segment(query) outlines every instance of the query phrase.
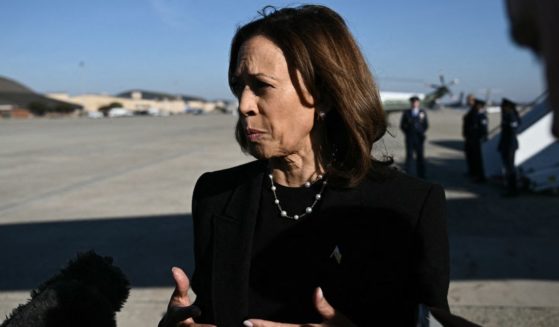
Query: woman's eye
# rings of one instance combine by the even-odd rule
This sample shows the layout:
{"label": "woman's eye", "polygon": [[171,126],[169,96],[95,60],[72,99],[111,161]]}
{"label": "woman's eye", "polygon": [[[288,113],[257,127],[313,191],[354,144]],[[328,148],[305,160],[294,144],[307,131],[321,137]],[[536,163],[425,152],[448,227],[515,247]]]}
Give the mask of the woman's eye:
{"label": "woman's eye", "polygon": [[241,94],[245,86],[245,84],[239,81],[235,81],[231,82],[231,88],[233,91],[235,96],[239,97]]}
{"label": "woman's eye", "polygon": [[264,88],[269,86],[270,85],[262,81],[258,80],[254,83],[257,88]]}
{"label": "woman's eye", "polygon": [[254,80],[251,84],[251,90],[252,88],[255,93],[261,93],[265,91],[265,89],[266,89],[272,85],[260,80]]}
{"label": "woman's eye", "polygon": [[[256,79],[252,80],[248,80],[248,85],[251,90],[255,94],[259,95],[264,93],[267,88],[271,86],[271,85],[263,81]],[[243,92],[247,85],[247,82],[240,80],[233,80],[229,83],[231,88],[237,98],[241,97]]]}

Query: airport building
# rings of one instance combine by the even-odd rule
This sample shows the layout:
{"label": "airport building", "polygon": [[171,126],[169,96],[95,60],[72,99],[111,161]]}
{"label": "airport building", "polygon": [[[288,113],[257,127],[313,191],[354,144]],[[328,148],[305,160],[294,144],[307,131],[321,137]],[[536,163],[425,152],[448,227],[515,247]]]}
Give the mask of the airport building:
{"label": "airport building", "polygon": [[202,98],[183,95],[166,93],[135,89],[120,93],[116,95],[102,94],[84,94],[73,96],[67,93],[50,93],[43,95],[36,92],[16,81],[0,76],[0,118],[23,118],[41,116],[60,116],[88,114],[99,114],[103,112],[106,116],[108,111],[114,108],[124,112],[128,115],[140,114],[161,115],[188,113],[200,114],[215,111],[226,113],[236,113],[237,103],[227,100],[208,101]]}
{"label": "airport building", "polygon": [[72,96],[66,93],[50,93],[46,95],[52,99],[70,102],[82,106],[86,112],[96,112],[105,107],[115,103],[115,107],[123,108],[133,114],[144,113],[176,114],[183,113],[190,111],[195,111],[207,113],[213,111],[220,106],[220,102],[208,101],[201,98],[192,97],[181,95],[174,95],[165,93],[141,90],[130,90],[116,95],[100,94],[87,94]]}
{"label": "airport building", "polygon": [[0,118],[27,118],[39,116],[58,116],[77,115],[81,112],[82,106],[78,104],[68,102],[61,100],[49,98],[35,92],[29,88],[13,80],[0,76]]}

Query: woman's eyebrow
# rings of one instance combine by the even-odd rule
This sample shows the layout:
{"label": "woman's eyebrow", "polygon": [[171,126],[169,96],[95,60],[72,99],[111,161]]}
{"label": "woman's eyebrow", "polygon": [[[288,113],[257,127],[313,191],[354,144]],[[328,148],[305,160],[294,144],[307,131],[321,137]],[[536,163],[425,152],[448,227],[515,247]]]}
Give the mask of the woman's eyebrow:
{"label": "woman's eyebrow", "polygon": [[279,80],[275,77],[271,75],[263,73],[256,73],[252,74],[247,74],[248,76],[253,77],[265,77],[270,79],[278,81],[276,80]]}
{"label": "woman's eyebrow", "polygon": [[235,82],[242,78],[244,76],[252,78],[259,77],[264,77],[275,81],[279,81],[280,80],[276,77],[269,74],[258,72],[260,73],[253,73],[243,72],[239,72],[241,73],[236,73],[232,76],[231,76],[230,80]]}
{"label": "woman's eyebrow", "polygon": [[264,77],[269,78],[274,80],[278,80],[278,78],[268,73],[262,72],[257,72],[259,71],[254,72],[250,72],[250,69],[242,69],[239,71],[238,69],[235,73],[234,76],[238,78],[244,75],[244,76],[253,77]]}

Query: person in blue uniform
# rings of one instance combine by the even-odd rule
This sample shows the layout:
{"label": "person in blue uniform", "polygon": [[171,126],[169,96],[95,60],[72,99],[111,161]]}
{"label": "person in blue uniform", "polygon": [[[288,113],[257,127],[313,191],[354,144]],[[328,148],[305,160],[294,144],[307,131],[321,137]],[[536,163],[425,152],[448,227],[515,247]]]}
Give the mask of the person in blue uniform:
{"label": "person in blue uniform", "polygon": [[[468,150],[465,146],[464,149],[464,154],[467,166],[467,170],[465,176],[471,177],[473,174],[473,167],[471,155],[471,151],[466,151]],[[466,103],[469,110],[474,110],[475,100],[476,99],[474,95],[470,93],[467,97]],[[462,134],[465,139],[465,120],[464,120],[462,128]]]}
{"label": "person in blue uniform", "polygon": [[498,145],[498,150],[501,155],[507,189],[506,196],[515,196],[517,193],[517,183],[515,161],[515,153],[518,148],[517,131],[520,124],[520,119],[516,107],[516,103],[504,97],[501,104],[501,133]]}
{"label": "person in blue uniform", "polygon": [[400,126],[405,135],[406,156],[405,163],[405,169],[408,174],[412,174],[412,166],[415,157],[416,167],[416,175],[421,178],[425,178],[424,142],[426,137],[425,135],[429,125],[426,111],[420,107],[420,99],[416,96],[410,97],[411,108],[407,110],[402,114]]}
{"label": "person in blue uniform", "polygon": [[484,108],[486,102],[475,98],[473,105],[463,118],[463,136],[465,140],[464,148],[469,169],[470,176],[474,182],[485,182],[485,177],[481,147],[483,142],[487,140],[488,130],[488,120]]}

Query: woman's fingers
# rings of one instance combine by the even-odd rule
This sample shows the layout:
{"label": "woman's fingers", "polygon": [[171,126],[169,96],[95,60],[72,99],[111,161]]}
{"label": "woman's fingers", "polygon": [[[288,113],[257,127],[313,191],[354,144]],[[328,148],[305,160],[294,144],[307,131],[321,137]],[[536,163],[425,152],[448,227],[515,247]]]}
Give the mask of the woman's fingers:
{"label": "woman's fingers", "polygon": [[166,327],[189,326],[198,326],[198,324],[195,324],[192,318],[198,317],[201,313],[201,310],[197,306],[193,305],[185,307],[180,306],[176,306],[170,305],[166,313],[159,323],[157,327]]}
{"label": "woman's fingers", "polygon": [[336,312],[334,308],[328,303],[323,294],[322,290],[319,286],[315,291],[314,296],[314,300],[315,306],[318,312],[324,319],[326,321],[332,320],[336,315]]}
{"label": "woman's fingers", "polygon": [[315,306],[317,310],[324,320],[322,325],[325,326],[353,327],[355,326],[346,316],[339,312],[334,309],[328,302],[324,296],[322,290],[319,286],[315,291],[314,298]]}
{"label": "woman's fingers", "polygon": [[175,289],[172,296],[170,301],[169,306],[173,305],[176,306],[189,306],[191,302],[188,296],[188,291],[190,287],[190,282],[187,276],[183,270],[177,267],[172,267],[172,273],[175,283]]}
{"label": "woman's fingers", "polygon": [[187,276],[183,270],[177,267],[172,267],[172,273],[175,284],[175,289],[171,297],[166,313],[159,323],[159,327],[193,326],[197,326],[194,322],[192,318],[198,316],[202,313],[198,307],[191,305],[191,302],[188,296],[188,291],[190,287],[190,282]]}
{"label": "woman's fingers", "polygon": [[183,307],[185,306],[170,306],[166,314],[166,318],[171,322],[175,323],[175,324],[186,320],[189,318],[195,318],[201,315],[201,311],[198,307],[194,305]]}
{"label": "woman's fingers", "polygon": [[339,313],[328,303],[323,294],[322,290],[319,286],[315,291],[314,296],[314,301],[315,307],[324,320],[322,324],[289,324],[257,319],[251,319],[244,321],[243,325],[246,327],[309,327],[328,326],[351,327],[356,326],[350,322],[343,314]]}
{"label": "woman's fingers", "polygon": [[[189,322],[186,322],[176,325],[176,327],[216,327],[215,325],[205,324],[200,324]],[[175,327],[174,325],[173,327]]]}
{"label": "woman's fingers", "polygon": [[[258,319],[251,319],[243,322],[244,327],[299,327],[303,325],[288,324]],[[309,325],[304,325],[307,326]]]}

